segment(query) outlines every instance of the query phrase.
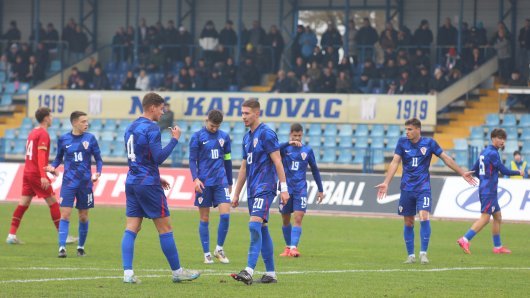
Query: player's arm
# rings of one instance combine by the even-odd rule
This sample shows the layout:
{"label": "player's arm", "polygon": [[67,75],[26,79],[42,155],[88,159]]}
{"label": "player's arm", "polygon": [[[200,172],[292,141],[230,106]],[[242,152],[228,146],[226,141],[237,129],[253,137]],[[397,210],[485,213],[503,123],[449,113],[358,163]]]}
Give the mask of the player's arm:
{"label": "player's arm", "polygon": [[498,169],[503,175],[510,176],[514,176],[519,175],[524,176],[524,169],[522,169],[518,171],[514,171],[507,168],[504,165],[501,161],[498,155],[497,153],[495,157],[493,157],[493,161],[494,167]]}
{"label": "player's arm", "polygon": [[233,180],[232,165],[231,152],[231,148],[230,137],[226,137],[225,139],[224,146],[224,154],[223,158],[224,162],[224,166],[228,183],[229,187],[229,192],[233,191],[232,190]]}
{"label": "player's arm", "polygon": [[48,149],[50,142],[49,136],[47,135],[41,135],[39,138],[38,142],[37,153],[37,164],[39,169],[39,173],[41,178],[41,186],[45,191],[50,185],[50,184],[49,180],[46,175],[45,167],[47,166],[47,162],[48,156],[49,154]]}
{"label": "player's arm", "polygon": [[388,186],[395,174],[401,162],[401,156],[397,154],[394,154],[394,156],[388,168],[387,173],[385,177],[385,180],[381,184],[374,186],[379,189],[378,192],[378,199],[381,199],[385,197],[388,189]]}
{"label": "player's arm", "polygon": [[58,174],[56,171],[56,169],[62,162],[64,158],[64,150],[62,144],[62,138],[59,138],[57,145],[57,152],[56,156],[54,160],[50,165],[45,168],[46,171],[53,174],[53,175],[57,176]]}
{"label": "player's arm", "polygon": [[92,146],[93,146],[92,150],[92,154],[96,163],[96,171],[95,176],[91,177],[94,182],[98,180],[101,175],[102,172],[103,162],[101,155],[101,151],[100,150],[99,145],[95,137],[93,135]]}
{"label": "player's arm", "polygon": [[156,163],[160,165],[167,159],[175,147],[178,143],[178,139],[181,133],[180,128],[177,126],[171,129],[172,133],[172,138],[166,147],[162,148],[161,139],[161,134],[159,128],[153,123],[152,129],[147,133],[149,142],[149,147],[153,158]]}
{"label": "player's arm", "polygon": [[246,180],[246,159],[243,159],[239,172],[235,188],[234,195],[232,202],[232,207],[236,207],[239,206],[239,197]]}
{"label": "player's arm", "polygon": [[286,204],[289,199],[288,187],[287,186],[286,177],[279,149],[270,153],[269,154],[269,155],[275,166],[277,175],[280,182],[280,192],[281,199],[283,204]]}
{"label": "player's arm", "polygon": [[453,170],[455,172],[460,175],[471,185],[477,185],[476,181],[473,177],[474,170],[468,171],[467,172],[457,165],[455,161],[448,155],[444,152],[442,152],[439,156],[447,166]]}
{"label": "player's arm", "polygon": [[199,143],[198,138],[196,133],[194,133],[191,138],[190,140],[189,149],[189,166],[192,177],[193,182],[194,180],[195,186],[195,191],[201,193],[204,188],[203,182],[198,178],[198,165],[199,147]]}
{"label": "player's arm", "polygon": [[312,149],[309,153],[309,157],[308,162],[310,166],[312,174],[317,185],[318,191],[318,198],[317,203],[320,203],[323,199],[324,198],[323,187],[321,176],[317,165],[313,150]]}

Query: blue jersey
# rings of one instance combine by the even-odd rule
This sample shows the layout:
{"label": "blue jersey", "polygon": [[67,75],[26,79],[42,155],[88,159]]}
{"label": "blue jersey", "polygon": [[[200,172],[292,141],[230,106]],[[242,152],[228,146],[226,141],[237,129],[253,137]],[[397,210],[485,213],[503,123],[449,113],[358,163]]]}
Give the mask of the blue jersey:
{"label": "blue jersey", "polygon": [[189,149],[190,149],[189,162],[191,172],[193,180],[197,178],[202,181],[205,186],[211,186],[222,185],[220,186],[232,185],[232,174],[231,151],[230,137],[226,132],[219,130],[214,133],[209,132],[205,127],[193,134],[190,140]]}
{"label": "blue jersey", "polygon": [[144,117],[140,117],[127,127],[124,136],[125,145],[127,153],[129,170],[127,175],[126,184],[143,185],[160,185],[160,176],[158,166],[167,159],[178,142],[173,137],[166,147],[162,148],[160,129],[156,123]]}
{"label": "blue jersey", "polygon": [[322,180],[316,162],[313,150],[308,145],[304,145],[301,147],[291,146],[287,143],[282,143],[280,146],[280,151],[289,191],[290,194],[298,195],[307,193],[307,188],[306,173],[309,165],[318,188],[319,192],[323,192]]}
{"label": "blue jersey", "polygon": [[506,168],[501,161],[497,148],[492,145],[488,145],[481,153],[472,170],[479,179],[479,196],[491,196],[496,197],[497,195],[499,171],[504,175],[512,176],[521,174],[517,171],[513,171]]}
{"label": "blue jersey", "polygon": [[100,150],[95,136],[89,133],[84,133],[80,135],[74,135],[70,132],[61,136],[58,141],[57,155],[51,165],[56,168],[64,161],[64,167],[63,184],[73,188],[80,186],[92,187],[91,171],[92,155],[96,162],[96,171],[101,174],[103,162],[100,154]]}
{"label": "blue jersey", "polygon": [[279,145],[276,133],[262,122],[254,131],[250,131],[245,134],[243,141],[243,157],[246,161],[247,195],[250,198],[256,198],[275,195],[277,176],[276,169],[269,154],[279,150]]}
{"label": "blue jersey", "polygon": [[430,176],[429,171],[432,155],[440,156],[443,152],[443,151],[436,141],[430,138],[421,137],[417,143],[413,144],[410,140],[405,137],[401,137],[396,145],[395,154],[399,155],[402,159],[403,171],[401,182],[401,190],[418,192],[431,189],[430,184]]}

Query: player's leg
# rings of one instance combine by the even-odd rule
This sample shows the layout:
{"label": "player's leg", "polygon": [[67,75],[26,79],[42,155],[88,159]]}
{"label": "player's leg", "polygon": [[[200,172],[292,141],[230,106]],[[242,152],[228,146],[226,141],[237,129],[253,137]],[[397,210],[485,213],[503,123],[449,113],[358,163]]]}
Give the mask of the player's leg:
{"label": "player's leg", "polygon": [[457,241],[458,244],[463,250],[466,254],[471,254],[470,249],[470,242],[474,237],[478,233],[489,223],[492,212],[493,201],[494,203],[493,197],[480,197],[481,205],[481,216],[478,220],[474,222],[469,230],[465,233],[463,237],[459,238]]}
{"label": "player's leg", "polygon": [[133,268],[133,264],[135,240],[139,231],[140,231],[143,219],[146,215],[140,204],[140,198],[136,191],[134,185],[127,184],[125,185],[126,201],[126,227],[123,236],[121,245],[122,255],[122,261],[124,272],[124,283],[139,283],[139,281],[134,274]]}
{"label": "player's leg", "polygon": [[79,225],[78,229],[79,237],[79,241],[77,249],[77,256],[84,256],[85,254],[84,246],[87,238],[88,233],[89,223],[88,213],[89,209],[94,208],[94,204],[92,188],[82,188],[75,197],[77,197],[76,208],[78,209],[79,219]]}
{"label": "player's leg", "polygon": [[11,244],[19,244],[23,243],[17,239],[16,234],[23,216],[29,207],[34,193],[25,192],[23,187],[23,194],[20,198],[17,206],[13,213],[12,218],[11,224],[8,236],[7,235],[6,243]]}
{"label": "player's leg", "polygon": [[71,213],[73,204],[73,199],[70,206],[68,200],[63,199],[61,203],[61,209],[60,207],[61,215],[61,219],[59,225],[58,239],[59,251],[58,258],[67,258],[66,249],[66,242],[69,232],[69,226]]}
{"label": "player's leg", "polygon": [[290,195],[290,199],[288,201],[284,206],[279,198],[277,199],[280,201],[279,208],[282,218],[282,231],[286,245],[283,252],[279,255],[283,257],[289,256],[292,239],[291,238],[292,231],[291,218],[291,214],[294,212],[293,207],[293,197],[294,196]]}
{"label": "player's leg", "polygon": [[262,258],[264,262],[266,271],[265,275],[262,276],[261,281],[263,283],[276,283],[277,281],[275,270],[273,241],[271,237],[267,223],[269,216],[269,208],[274,200],[275,194],[271,194],[266,196],[265,197],[264,206],[262,209],[261,218],[263,219],[263,223],[261,227],[262,241],[261,252]]}
{"label": "player's leg", "polygon": [[293,202],[294,218],[294,225],[292,229],[291,238],[290,256],[295,257],[299,257],[300,253],[298,250],[298,245],[302,232],[302,221],[306,211],[307,205],[307,196],[308,195],[304,194],[296,195],[290,197]]}
{"label": "player's leg", "polygon": [[404,222],[404,230],[403,235],[408,257],[405,263],[415,263],[414,242],[414,226],[416,211],[416,198],[415,194],[407,191],[402,191],[400,196],[398,208],[398,214],[403,216]]}
{"label": "player's leg", "polygon": [[39,180],[33,179],[31,183],[34,191],[39,198],[44,198],[50,210],[50,214],[53,222],[57,230],[59,229],[59,224],[61,216],[60,208],[59,204],[56,199],[55,194],[53,190],[51,184],[50,180],[50,185],[47,189],[43,189],[40,182],[40,177]]}
{"label": "player's leg", "polygon": [[199,223],[199,234],[204,255],[204,264],[214,264],[209,248],[209,219],[210,207],[199,207],[200,222]]}
{"label": "player's leg", "polygon": [[421,242],[420,251],[420,256],[419,254],[421,264],[428,264],[427,252],[431,234],[430,216],[431,208],[431,191],[427,191],[419,194],[416,200],[417,204],[416,208],[419,210],[420,228],[420,244]]}
{"label": "player's leg", "polygon": [[[227,203],[222,203],[218,205],[220,215],[220,219],[218,228],[217,243],[216,247],[214,251],[214,255],[220,262],[225,264],[229,263],[229,259],[227,258],[223,247],[225,242],[229,227],[230,217],[230,207],[231,207],[230,203],[226,202]],[[227,200],[230,200],[229,196]]]}
{"label": "player's leg", "polygon": [[500,234],[501,229],[502,217],[501,211],[500,210],[494,213],[493,214],[492,233],[493,243],[494,245],[493,252],[497,254],[510,254],[511,252],[512,251],[502,245]]}

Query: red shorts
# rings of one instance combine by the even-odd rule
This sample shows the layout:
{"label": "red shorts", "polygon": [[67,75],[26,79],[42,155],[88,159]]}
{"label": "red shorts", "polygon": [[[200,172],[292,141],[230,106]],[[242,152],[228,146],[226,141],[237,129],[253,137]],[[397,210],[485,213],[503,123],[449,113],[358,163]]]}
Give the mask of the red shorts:
{"label": "red shorts", "polygon": [[47,198],[53,196],[54,192],[49,178],[46,178],[50,181],[50,185],[45,191],[41,185],[41,179],[39,175],[31,174],[26,174],[26,172],[23,176],[22,196],[29,196],[33,197],[36,196],[40,198]]}

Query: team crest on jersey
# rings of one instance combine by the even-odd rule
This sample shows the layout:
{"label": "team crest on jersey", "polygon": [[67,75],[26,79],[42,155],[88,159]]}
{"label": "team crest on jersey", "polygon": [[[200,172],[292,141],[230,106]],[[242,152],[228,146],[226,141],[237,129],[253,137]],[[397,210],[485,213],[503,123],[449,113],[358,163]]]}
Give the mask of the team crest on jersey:
{"label": "team crest on jersey", "polygon": [[307,156],[307,153],[306,152],[302,152],[301,155],[302,159],[305,160]]}
{"label": "team crest on jersey", "polygon": [[82,144],[86,151],[87,149],[88,151],[89,143],[88,141],[83,141]]}
{"label": "team crest on jersey", "polygon": [[198,203],[201,204],[202,204],[203,200],[203,198],[201,197],[198,198]]}
{"label": "team crest on jersey", "polygon": [[224,139],[220,138],[222,139],[219,139],[219,143],[222,148],[224,145],[224,141],[225,143]]}
{"label": "team crest on jersey", "polygon": [[420,150],[423,155],[425,155],[427,151],[427,148],[425,147],[421,147]]}
{"label": "team crest on jersey", "polygon": [[254,148],[257,146],[258,142],[258,138],[254,138],[253,143]]}

